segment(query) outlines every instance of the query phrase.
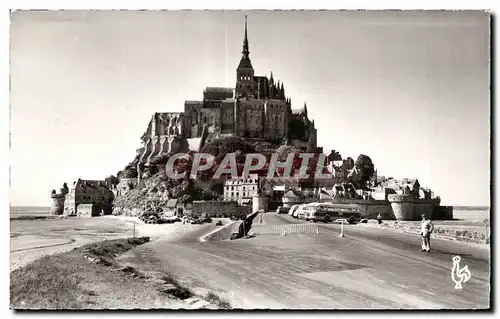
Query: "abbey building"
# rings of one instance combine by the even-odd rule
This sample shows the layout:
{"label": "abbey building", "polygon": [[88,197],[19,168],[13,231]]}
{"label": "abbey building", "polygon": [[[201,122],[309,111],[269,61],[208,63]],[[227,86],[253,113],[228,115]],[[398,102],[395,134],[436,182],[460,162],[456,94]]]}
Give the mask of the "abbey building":
{"label": "abbey building", "polygon": [[272,73],[269,77],[256,75],[250,57],[246,18],[245,25],[242,56],[236,70],[235,88],[213,87],[208,87],[203,91],[203,100],[191,100],[185,101],[184,112],[154,113],[147,130],[142,139],[146,147],[146,157],[151,158],[161,153],[169,151],[169,146],[174,138],[181,136],[188,139],[200,137],[203,126],[206,124],[209,132],[248,138],[259,138],[269,140],[288,139],[292,144],[304,147],[311,138],[315,143],[317,134],[313,121],[309,121],[306,103],[299,109],[292,109],[291,99],[287,97],[283,83],[274,79]]}

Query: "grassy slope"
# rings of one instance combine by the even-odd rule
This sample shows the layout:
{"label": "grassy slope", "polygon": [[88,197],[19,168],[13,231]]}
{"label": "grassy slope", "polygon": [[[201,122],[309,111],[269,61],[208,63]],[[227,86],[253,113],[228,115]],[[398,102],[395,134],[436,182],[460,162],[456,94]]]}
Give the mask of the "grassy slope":
{"label": "grassy slope", "polygon": [[[144,294],[142,298],[147,299],[149,287],[135,278],[125,277],[123,273],[111,271],[106,265],[112,265],[114,256],[131,249],[139,244],[146,243],[145,239],[134,239],[136,240],[125,239],[108,241],[87,245],[69,252],[41,258],[11,273],[11,308],[18,309],[79,309],[119,307],[131,303],[138,293]],[[104,259],[105,263],[96,263],[84,258],[83,254]]]}
{"label": "grassy slope", "polygon": [[[69,252],[51,256],[46,256],[12,272],[10,289],[12,309],[100,309],[183,308],[182,300],[193,297],[193,293],[188,289],[181,286],[174,278],[167,274],[160,278],[151,278],[131,267],[120,267],[114,258],[121,254],[132,249],[136,246],[147,242],[150,238],[142,238],[109,240],[80,247]],[[205,299],[220,308],[230,308],[230,304],[213,293],[206,296]]]}

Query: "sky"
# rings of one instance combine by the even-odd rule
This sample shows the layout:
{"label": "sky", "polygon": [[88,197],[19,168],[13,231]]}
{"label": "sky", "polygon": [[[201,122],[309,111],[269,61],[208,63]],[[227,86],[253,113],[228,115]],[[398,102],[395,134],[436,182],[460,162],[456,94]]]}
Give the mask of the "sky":
{"label": "sky", "polygon": [[293,108],[300,108],[307,101],[309,117],[314,120],[318,131],[318,143],[327,152],[335,148],[346,158],[365,154],[371,157],[380,175],[397,178],[418,178],[421,185],[429,187],[440,196],[444,205],[490,205],[490,156],[489,15],[483,12],[447,11],[204,11],[18,11],[11,14],[10,99],[11,160],[10,199],[13,206],[50,206],[50,191],[79,178],[102,179],[121,170],[133,159],[149,120],[154,112],[183,111],[185,100],[201,100],[205,86],[234,87],[244,34],[244,15],[248,15],[248,33],[250,56],[256,75],[271,75],[283,82]]}

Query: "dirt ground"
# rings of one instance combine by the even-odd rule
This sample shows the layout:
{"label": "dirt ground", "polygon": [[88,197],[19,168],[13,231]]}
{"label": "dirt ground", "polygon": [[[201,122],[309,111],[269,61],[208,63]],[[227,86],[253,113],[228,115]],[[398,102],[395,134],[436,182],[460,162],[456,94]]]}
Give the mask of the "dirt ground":
{"label": "dirt ground", "polygon": [[[184,286],[211,290],[229,300],[233,308],[252,309],[455,309],[486,309],[489,305],[489,247],[433,238],[431,253],[421,253],[419,236],[385,230],[379,227],[359,227],[355,225],[345,226],[344,237],[340,237],[340,225],[319,223],[319,233],[300,234],[283,236],[258,236],[248,239],[198,242],[193,233],[176,242],[158,241],[147,243],[119,257],[120,262],[131,265],[144,272],[168,272],[180,279]],[[452,256],[461,255],[463,265],[467,265],[473,274],[463,290],[456,290],[450,274],[452,267]],[[269,213],[264,215],[263,224],[276,225],[299,222],[286,216]]]}

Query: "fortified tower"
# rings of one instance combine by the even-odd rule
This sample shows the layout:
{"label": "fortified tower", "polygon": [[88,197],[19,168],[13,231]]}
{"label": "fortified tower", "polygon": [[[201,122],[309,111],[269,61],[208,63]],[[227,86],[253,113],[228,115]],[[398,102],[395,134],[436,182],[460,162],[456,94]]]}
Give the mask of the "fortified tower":
{"label": "fortified tower", "polygon": [[397,220],[420,220],[423,213],[429,218],[434,218],[435,212],[440,205],[440,199],[439,197],[431,199],[420,199],[416,198],[413,194],[389,194],[388,197],[392,210]]}
{"label": "fortified tower", "polygon": [[50,213],[54,215],[62,215],[64,210],[65,196],[68,194],[69,190],[66,183],[64,183],[62,188],[61,188],[59,193],[55,193],[57,192],[53,189],[51,194],[52,202]]}

